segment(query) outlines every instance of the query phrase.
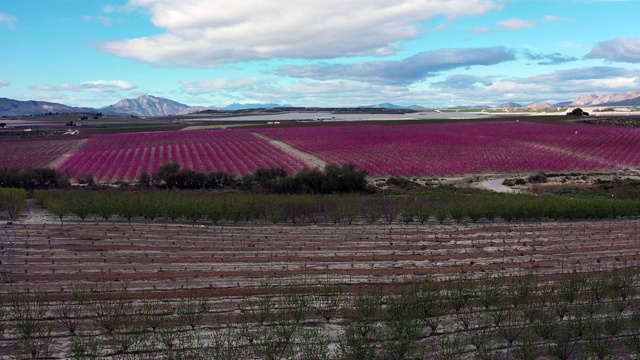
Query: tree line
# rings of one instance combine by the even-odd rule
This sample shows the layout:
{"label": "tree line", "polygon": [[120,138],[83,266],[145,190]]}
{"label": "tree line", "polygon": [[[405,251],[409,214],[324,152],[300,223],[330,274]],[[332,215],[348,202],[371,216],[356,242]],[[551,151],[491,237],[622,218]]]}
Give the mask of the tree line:
{"label": "tree line", "polygon": [[636,217],[640,215],[640,199],[616,199],[587,196],[535,196],[520,194],[502,194],[478,192],[464,193],[441,189],[402,195],[324,194],[260,194],[173,190],[169,191],[75,190],[36,190],[35,195],[38,202],[62,221],[66,216],[75,216],[81,219],[96,217],[108,220],[116,217],[130,221],[135,219],[201,222],[231,222],[311,224],[320,223],[346,224],[365,223],[395,223],[460,222],[534,220],[555,220],[602,219],[622,217]]}
{"label": "tree line", "polygon": [[[154,174],[142,173],[133,184],[140,189],[146,189],[155,188],[160,189],[201,190],[206,189],[229,190],[250,190],[261,193],[317,194],[375,192],[374,188],[369,186],[366,179],[367,174],[365,170],[357,170],[354,164],[329,165],[322,169],[305,169],[295,174],[288,174],[283,168],[257,169],[255,173],[237,177],[225,172],[202,173],[189,169],[182,169],[178,163],[169,163],[161,166]],[[73,178],[67,170],[60,171],[49,168],[21,169],[0,168],[0,187],[7,187],[29,189],[63,188],[69,187]],[[99,187],[92,174],[84,174],[75,180],[81,184],[91,187]],[[128,183],[120,182],[121,186]]]}
{"label": "tree line", "polygon": [[178,163],[170,163],[161,166],[153,176],[143,173],[138,180],[138,184],[143,187],[155,187],[165,189],[223,189],[228,188],[246,190],[256,190],[260,192],[275,193],[307,193],[314,194],[353,193],[369,191],[374,191],[367,187],[366,170],[357,170],[354,164],[347,164],[339,165],[333,164],[326,166],[323,170],[317,169],[304,169],[296,174],[290,175],[282,168],[258,169],[252,174],[248,174],[241,177],[234,177],[228,173],[220,172],[205,173],[197,172],[191,169],[181,169]]}
{"label": "tree line", "polygon": [[29,190],[33,189],[52,188],[61,188],[69,186],[71,177],[67,174],[55,170],[51,168],[29,168],[25,169],[5,168],[0,168],[0,188],[20,188]]}

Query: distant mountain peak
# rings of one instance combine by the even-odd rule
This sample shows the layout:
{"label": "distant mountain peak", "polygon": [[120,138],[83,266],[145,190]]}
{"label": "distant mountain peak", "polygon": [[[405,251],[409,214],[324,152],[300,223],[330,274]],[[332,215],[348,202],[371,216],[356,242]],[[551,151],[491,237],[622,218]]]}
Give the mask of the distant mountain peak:
{"label": "distant mountain peak", "polygon": [[493,108],[500,109],[517,108],[521,108],[522,106],[521,104],[513,102],[507,102],[496,106]]}
{"label": "distant mountain peak", "polygon": [[531,109],[540,109],[553,108],[554,106],[546,102],[542,101],[535,101],[524,106],[524,108]]}
{"label": "distant mountain peak", "polygon": [[115,104],[103,108],[106,112],[123,113],[141,116],[166,116],[170,115],[183,114],[190,106],[168,99],[163,98],[150,95],[142,95],[135,99],[124,99],[119,101]]}

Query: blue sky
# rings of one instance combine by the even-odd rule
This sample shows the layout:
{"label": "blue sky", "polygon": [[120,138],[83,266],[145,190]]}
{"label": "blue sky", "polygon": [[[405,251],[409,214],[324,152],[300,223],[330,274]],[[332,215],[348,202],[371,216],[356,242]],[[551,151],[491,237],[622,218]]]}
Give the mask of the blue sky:
{"label": "blue sky", "polygon": [[0,0],[0,97],[58,102],[76,106],[100,107],[145,94],[163,97],[195,106],[223,106],[233,103],[275,103],[299,106],[356,106],[385,102],[432,107],[542,101],[555,102],[571,100],[582,94],[617,93],[640,89],[640,0],[625,0],[277,0]]}

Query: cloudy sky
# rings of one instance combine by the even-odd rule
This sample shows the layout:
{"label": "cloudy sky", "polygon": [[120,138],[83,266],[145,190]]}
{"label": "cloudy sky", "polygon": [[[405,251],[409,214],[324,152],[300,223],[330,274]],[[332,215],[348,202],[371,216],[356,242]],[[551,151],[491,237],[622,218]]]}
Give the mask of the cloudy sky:
{"label": "cloudy sky", "polygon": [[640,0],[239,0],[0,0],[0,96],[21,100],[45,100],[77,106],[102,107],[123,99],[149,94],[196,106],[223,106],[233,103],[275,103],[299,106],[355,106],[386,102],[434,107],[540,101],[556,102],[576,99],[578,95],[640,90]]}

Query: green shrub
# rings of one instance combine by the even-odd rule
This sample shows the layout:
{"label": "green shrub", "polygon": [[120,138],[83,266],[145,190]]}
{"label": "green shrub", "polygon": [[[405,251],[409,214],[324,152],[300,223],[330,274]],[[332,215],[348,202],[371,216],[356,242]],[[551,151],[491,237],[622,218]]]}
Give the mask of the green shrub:
{"label": "green shrub", "polygon": [[0,188],[0,212],[6,212],[10,220],[14,220],[23,212],[26,203],[27,193],[24,189],[12,188]]}

